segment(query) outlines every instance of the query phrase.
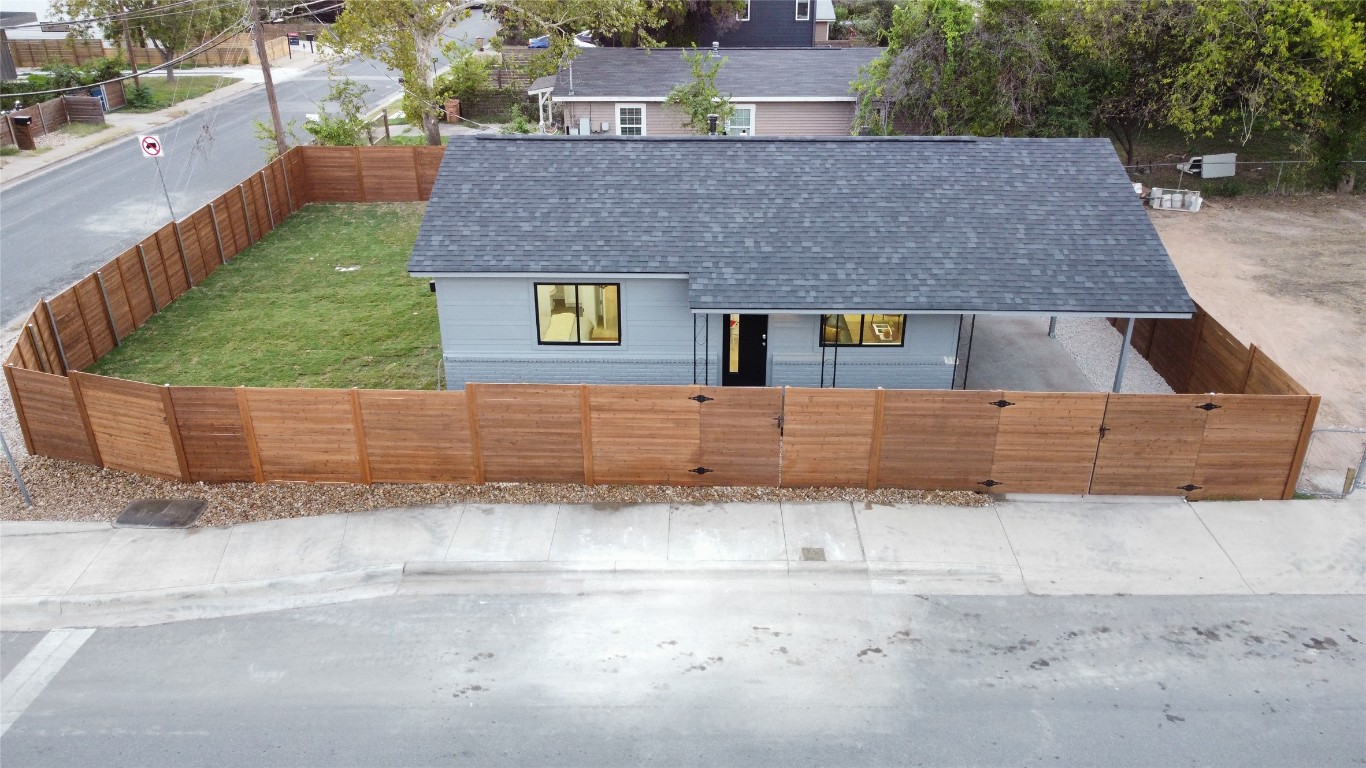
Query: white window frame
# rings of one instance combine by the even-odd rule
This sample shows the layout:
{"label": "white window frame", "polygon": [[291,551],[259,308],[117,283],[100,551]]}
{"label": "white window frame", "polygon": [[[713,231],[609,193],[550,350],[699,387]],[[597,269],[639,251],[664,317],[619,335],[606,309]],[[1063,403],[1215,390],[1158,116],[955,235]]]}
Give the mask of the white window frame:
{"label": "white window frame", "polygon": [[630,109],[635,108],[640,110],[640,136],[647,136],[646,104],[642,103],[617,103],[615,106],[615,120],[616,135],[620,136],[627,135],[622,133],[622,129],[621,114],[623,109]]}
{"label": "white window frame", "polygon": [[[809,21],[811,17],[811,7],[813,0],[795,0],[794,7],[795,21]],[[801,12],[801,9],[804,3],[806,7],[806,12],[804,16]]]}
{"label": "white window frame", "polygon": [[[749,133],[745,136],[752,136],[756,135],[757,113],[756,105],[751,103],[739,103],[731,105],[733,110],[738,109],[748,109],[750,116]],[[729,121],[725,127],[727,135],[735,135],[730,132],[731,125]]]}
{"label": "white window frame", "polygon": [[746,22],[750,20],[751,14],[751,0],[745,0],[744,12],[737,12],[736,17],[737,21]]}

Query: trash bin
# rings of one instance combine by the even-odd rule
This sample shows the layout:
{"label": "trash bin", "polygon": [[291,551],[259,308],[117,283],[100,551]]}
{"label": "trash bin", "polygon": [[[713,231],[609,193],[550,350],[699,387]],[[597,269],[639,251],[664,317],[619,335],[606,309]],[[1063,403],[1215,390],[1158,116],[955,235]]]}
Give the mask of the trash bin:
{"label": "trash bin", "polygon": [[444,109],[446,122],[451,123],[460,123],[461,115],[460,99],[448,99],[445,103]]}
{"label": "trash bin", "polygon": [[10,118],[16,144],[20,150],[33,150],[37,148],[32,133],[32,117],[24,115],[11,115]]}

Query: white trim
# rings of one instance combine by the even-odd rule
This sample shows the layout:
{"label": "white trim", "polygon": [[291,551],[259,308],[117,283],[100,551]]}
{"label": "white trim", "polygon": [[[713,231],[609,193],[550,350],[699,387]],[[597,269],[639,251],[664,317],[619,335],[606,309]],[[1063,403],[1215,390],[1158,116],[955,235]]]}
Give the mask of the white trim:
{"label": "white trim", "polygon": [[[795,21],[811,21],[812,5],[815,0],[794,0],[794,13]],[[804,2],[806,6],[806,16],[801,15],[800,8]]]}
{"label": "white trim", "polygon": [[490,278],[533,278],[541,282],[566,280],[585,284],[607,280],[638,279],[688,279],[688,273],[621,273],[617,272],[605,273],[600,272],[586,273],[540,272],[425,272],[409,271],[410,276],[433,279]]}
{"label": "white trim", "polygon": [[745,0],[745,8],[743,13],[737,12],[736,17],[737,21],[744,22],[750,21],[751,17],[751,10],[752,0]]}
{"label": "white trim", "polygon": [[642,103],[617,103],[614,110],[615,118],[615,134],[619,136],[623,136],[622,132],[621,113],[623,109],[640,109],[640,132],[639,136],[644,136],[648,135],[647,127],[646,104]]}
{"label": "white trim", "polygon": [[[731,103],[732,109],[748,109],[750,114],[749,133],[740,135],[753,136],[757,135],[757,109],[755,104],[751,103]],[[726,134],[730,135],[730,124],[728,123],[726,127]]]}
{"label": "white trim", "polygon": [[[666,96],[602,96],[590,97],[568,96],[552,96],[552,101],[558,103],[596,103],[619,102],[626,106],[634,106],[638,103],[664,103]],[[856,102],[856,96],[811,96],[789,97],[755,96],[731,96],[732,101],[750,103],[779,103],[786,102],[799,103]]]}
{"label": "white trim", "polygon": [[901,308],[891,309],[831,308],[818,310],[785,308],[703,309],[691,308],[691,314],[746,314],[791,315],[860,314],[950,315],[971,315],[975,314],[997,316],[1042,317],[1056,316],[1065,318],[1084,317],[1154,319],[1190,319],[1194,314],[1172,313],[1138,313],[1123,311],[1104,311],[1082,312],[1052,311],[975,311],[966,309],[918,310]]}

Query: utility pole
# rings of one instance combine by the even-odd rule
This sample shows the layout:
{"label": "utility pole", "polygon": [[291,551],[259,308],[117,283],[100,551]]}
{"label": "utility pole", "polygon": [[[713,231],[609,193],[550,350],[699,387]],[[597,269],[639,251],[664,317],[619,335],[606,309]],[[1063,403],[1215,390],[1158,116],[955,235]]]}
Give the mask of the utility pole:
{"label": "utility pole", "polygon": [[119,1],[119,9],[120,13],[123,17],[122,30],[122,35],[132,73],[135,86],[140,88],[140,80],[133,47],[130,29],[130,22],[126,5],[122,0]]}
{"label": "utility pole", "polygon": [[253,24],[252,30],[255,46],[262,70],[265,87],[279,156],[283,157],[288,150],[283,124],[280,115],[265,45],[259,0],[250,0],[249,11]]}

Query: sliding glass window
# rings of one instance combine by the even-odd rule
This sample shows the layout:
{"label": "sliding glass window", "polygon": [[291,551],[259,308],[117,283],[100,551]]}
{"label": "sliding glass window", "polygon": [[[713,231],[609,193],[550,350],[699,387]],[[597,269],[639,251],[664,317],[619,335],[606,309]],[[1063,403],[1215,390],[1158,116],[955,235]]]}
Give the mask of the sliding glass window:
{"label": "sliding glass window", "polygon": [[535,285],[538,331],[538,339],[541,344],[620,344],[619,284],[539,284]]}
{"label": "sliding glass window", "polygon": [[822,315],[820,342],[820,346],[904,346],[904,333],[905,315],[871,314],[867,315],[855,314]]}

